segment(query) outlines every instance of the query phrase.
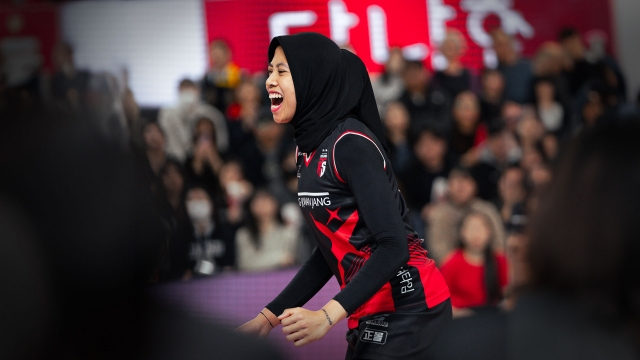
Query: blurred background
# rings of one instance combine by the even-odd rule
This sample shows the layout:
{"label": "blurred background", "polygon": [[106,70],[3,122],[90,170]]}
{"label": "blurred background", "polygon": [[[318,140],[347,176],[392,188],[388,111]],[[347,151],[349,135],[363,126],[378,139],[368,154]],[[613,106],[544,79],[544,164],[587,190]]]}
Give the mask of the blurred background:
{"label": "blurred background", "polygon": [[[268,45],[271,37],[305,31],[320,32],[359,56],[368,68],[389,144],[393,170],[411,211],[411,221],[450,286],[456,318],[508,312],[530,279],[526,255],[531,221],[561,159],[574,139],[612,118],[635,118],[640,112],[639,2],[635,0],[415,0],[408,1],[334,0],[324,1],[186,0],[80,1],[2,0],[0,6],[0,202],[3,265],[8,286],[5,309],[15,309],[2,324],[7,358],[85,357],[226,358],[221,349],[244,339],[226,339],[226,326],[235,327],[254,317],[288,282],[316,246],[298,207],[294,129],[273,123],[265,86]],[[278,351],[285,359],[341,359],[346,349],[344,322],[319,341],[298,350],[275,330],[256,351]],[[340,290],[332,280],[307,306],[318,309]],[[464,255],[481,252],[480,266],[468,262]],[[209,343],[209,334],[218,334],[219,343]],[[477,331],[491,334],[494,323]]]}

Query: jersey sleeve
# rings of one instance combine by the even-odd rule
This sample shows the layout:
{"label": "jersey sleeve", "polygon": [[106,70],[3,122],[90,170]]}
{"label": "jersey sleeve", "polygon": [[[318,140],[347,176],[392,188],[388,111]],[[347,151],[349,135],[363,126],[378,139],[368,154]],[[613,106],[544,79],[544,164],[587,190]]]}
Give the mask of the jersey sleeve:
{"label": "jersey sleeve", "polygon": [[326,284],[333,274],[325,260],[320,250],[316,248],[311,257],[307,260],[284,290],[270,303],[265,307],[277,316],[283,313],[285,309],[302,306],[307,302]]}
{"label": "jersey sleeve", "polygon": [[367,226],[377,245],[371,256],[353,278],[334,298],[350,314],[372,297],[383,285],[391,279],[397,270],[409,260],[409,252],[405,228],[396,199],[396,194],[385,169],[391,165],[386,162],[381,149],[370,137],[358,133],[342,137],[334,146],[334,170],[338,178],[347,184],[356,201],[359,215]]}

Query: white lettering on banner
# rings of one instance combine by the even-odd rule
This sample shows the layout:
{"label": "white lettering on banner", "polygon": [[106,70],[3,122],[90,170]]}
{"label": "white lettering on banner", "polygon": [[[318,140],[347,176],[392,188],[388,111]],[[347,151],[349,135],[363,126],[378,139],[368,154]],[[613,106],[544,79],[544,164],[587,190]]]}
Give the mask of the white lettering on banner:
{"label": "white lettering on banner", "polygon": [[531,38],[534,34],[534,29],[524,18],[521,13],[512,9],[513,5],[513,0],[461,0],[460,5],[462,9],[468,12],[467,25],[467,30],[469,35],[475,43],[484,48],[484,52],[483,57],[486,65],[490,67],[495,66],[495,54],[492,48],[492,40],[489,34],[485,30],[483,24],[487,16],[494,14],[499,17],[502,29],[508,34],[512,36],[519,34],[526,38]]}
{"label": "white lettering on banner", "polygon": [[[492,39],[484,28],[484,21],[489,15],[494,14],[499,17],[501,25],[505,32],[512,36],[518,34],[526,38],[531,38],[534,34],[534,29],[524,18],[521,13],[513,9],[513,0],[460,0],[460,8],[468,13],[466,26],[469,37],[478,45],[484,49],[483,57],[486,65],[490,66],[495,65],[495,54],[492,48]],[[444,0],[427,0],[427,15],[431,46],[420,42],[402,47],[403,56],[412,60],[423,60],[429,55],[430,47],[439,47],[445,39],[448,21],[456,19],[457,15],[456,10],[451,5],[446,5]],[[367,9],[367,19],[372,62],[382,66],[389,60],[389,42],[387,20],[387,16],[383,8],[378,5],[369,5]],[[328,5],[330,36],[339,46],[350,44],[350,31],[360,23],[357,15],[348,11],[345,1],[341,0],[329,0]],[[305,27],[312,26],[317,21],[318,17],[314,11],[299,11],[279,12],[272,14],[269,18],[269,29],[271,38],[277,36],[289,34],[289,29],[293,27]],[[446,65],[446,61],[441,53],[436,50],[432,52],[432,64],[438,69]]]}
{"label": "white lettering on banner", "polygon": [[389,55],[389,48],[387,30],[387,24],[386,15],[383,9],[377,5],[372,5],[367,8],[367,14],[369,26],[369,32],[371,48],[371,56],[373,61],[378,64],[383,65],[388,61]]}
{"label": "white lettering on banner", "polygon": [[304,27],[313,25],[317,19],[316,13],[312,11],[293,11],[291,12],[278,12],[271,15],[268,21],[269,24],[270,38],[271,39],[277,36],[285,35],[289,35],[289,28],[294,27]]}
{"label": "white lettering on banner", "polygon": [[350,37],[349,33],[350,29],[356,26],[359,22],[358,16],[352,13],[349,13],[344,2],[340,0],[332,0],[328,3],[330,23],[330,37],[340,46],[345,45],[350,43]]}

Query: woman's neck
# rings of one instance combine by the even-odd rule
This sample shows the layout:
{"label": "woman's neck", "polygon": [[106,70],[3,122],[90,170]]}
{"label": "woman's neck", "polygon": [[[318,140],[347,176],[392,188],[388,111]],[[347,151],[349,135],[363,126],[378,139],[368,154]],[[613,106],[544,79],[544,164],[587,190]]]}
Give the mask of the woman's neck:
{"label": "woman's neck", "polygon": [[167,197],[169,202],[173,209],[177,209],[180,207],[181,201],[181,194],[178,192],[167,192]]}
{"label": "woman's neck", "polygon": [[476,266],[484,265],[485,261],[484,254],[483,252],[477,252],[467,248],[463,249],[463,256],[466,261],[473,265],[478,265]]}
{"label": "woman's neck", "polygon": [[391,130],[388,133],[389,140],[394,144],[402,144],[406,142],[406,133],[402,131]]}
{"label": "woman's neck", "polygon": [[275,224],[275,220],[276,219],[268,217],[270,218],[259,219],[258,222],[258,228],[260,233],[265,233],[269,231]]}
{"label": "woman's neck", "polygon": [[214,225],[213,220],[212,220],[208,218],[207,219],[196,221],[193,224],[197,235],[201,236],[206,234],[207,231]]}
{"label": "woman's neck", "polygon": [[448,65],[444,71],[443,72],[448,75],[451,76],[457,76],[461,75],[464,69],[463,65],[462,64],[459,60],[460,59],[455,59],[451,61],[450,61]]}
{"label": "woman's neck", "polygon": [[152,169],[155,174],[159,174],[160,171],[165,162],[166,158],[166,154],[165,153],[162,149],[158,150],[152,150],[147,150],[147,156],[149,160],[150,165]]}

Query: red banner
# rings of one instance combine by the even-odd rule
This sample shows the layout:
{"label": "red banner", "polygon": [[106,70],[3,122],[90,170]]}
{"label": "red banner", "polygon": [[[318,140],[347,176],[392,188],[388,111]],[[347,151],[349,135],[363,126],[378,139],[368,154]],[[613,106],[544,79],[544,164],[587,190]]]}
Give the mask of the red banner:
{"label": "red banner", "polygon": [[329,36],[340,45],[350,45],[363,60],[371,72],[379,72],[387,58],[389,47],[400,46],[407,57],[424,60],[428,65],[437,62],[439,45],[448,26],[461,31],[467,39],[468,50],[462,61],[472,69],[479,69],[492,60],[491,41],[487,31],[493,26],[499,26],[516,38],[525,54],[531,55],[542,42],[556,39],[558,33],[564,26],[573,26],[583,33],[598,31],[608,37],[610,49],[613,43],[609,0],[425,0],[394,1],[390,0],[365,1],[359,0],[337,0],[283,1],[267,2],[259,0],[241,0],[221,1],[207,0],[205,4],[205,11],[208,41],[219,38],[225,39],[231,46],[236,64],[253,71],[264,70],[267,63],[266,52],[270,38],[278,35],[309,31],[318,32]]}

